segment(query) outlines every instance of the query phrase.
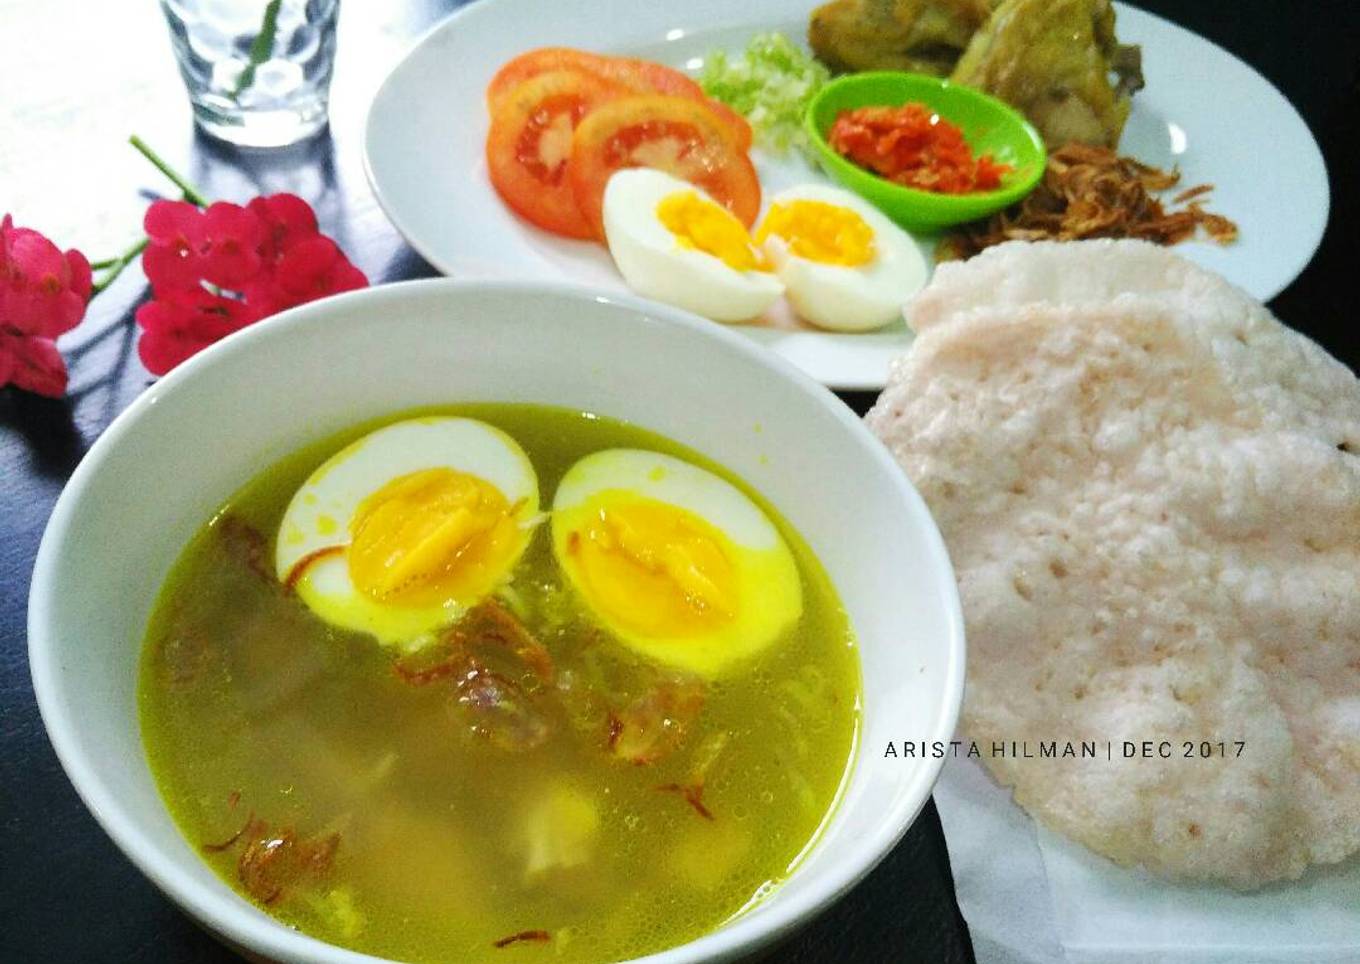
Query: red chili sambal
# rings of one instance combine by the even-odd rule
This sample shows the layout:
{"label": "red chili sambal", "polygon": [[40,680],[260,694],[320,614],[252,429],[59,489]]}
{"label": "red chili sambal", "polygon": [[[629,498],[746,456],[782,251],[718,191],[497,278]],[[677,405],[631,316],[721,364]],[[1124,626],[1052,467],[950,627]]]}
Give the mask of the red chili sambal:
{"label": "red chili sambal", "polygon": [[941,117],[923,104],[912,101],[899,107],[868,106],[840,111],[829,132],[827,141],[834,150],[856,164],[900,185],[945,194],[960,194],[997,189],[1011,166],[995,161],[989,153],[975,157],[960,128]]}

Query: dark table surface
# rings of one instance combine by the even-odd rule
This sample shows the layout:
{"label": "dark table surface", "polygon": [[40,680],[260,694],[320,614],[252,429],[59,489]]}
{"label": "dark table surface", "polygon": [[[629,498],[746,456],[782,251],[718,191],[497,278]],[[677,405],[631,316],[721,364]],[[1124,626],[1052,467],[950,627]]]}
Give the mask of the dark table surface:
{"label": "dark table surface", "polygon": [[[381,213],[362,175],[359,138],[363,112],[375,88],[412,39],[459,5],[458,0],[347,0],[343,7],[330,132],[301,147],[265,153],[236,150],[195,134],[159,14],[153,3],[90,3],[85,0],[0,0],[0,210],[95,259],[115,255],[134,239],[148,198],[168,187],[125,143],[137,132],[210,196],[241,201],[260,192],[295,191],[315,205],[323,226],[375,283],[433,275],[435,271],[407,247]],[[237,961],[182,915],[122,857],[85,811],[60,768],[42,729],[27,670],[25,620],[30,573],[42,530],[65,480],[96,436],[151,380],[136,358],[131,312],[146,293],[136,266],[92,304],[84,324],[61,343],[73,370],[69,398],[55,402],[0,388],[0,961]],[[1360,5],[1332,0],[1304,4],[1250,0],[1229,4],[1151,0],[1140,5],[1207,36],[1256,67],[1296,104],[1322,145],[1333,179],[1332,217],[1322,248],[1304,274],[1271,304],[1276,313],[1356,368],[1360,350],[1353,326],[1357,192],[1354,155],[1344,149],[1360,142]],[[930,804],[892,855],[841,903],[770,957],[787,962],[971,961],[966,925],[958,912],[938,816]],[[860,412],[873,396],[860,393],[843,396]]]}

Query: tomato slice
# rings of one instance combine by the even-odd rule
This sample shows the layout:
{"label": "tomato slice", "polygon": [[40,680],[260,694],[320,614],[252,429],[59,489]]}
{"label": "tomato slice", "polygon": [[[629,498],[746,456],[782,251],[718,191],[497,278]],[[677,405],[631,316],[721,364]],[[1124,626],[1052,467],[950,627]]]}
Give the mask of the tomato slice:
{"label": "tomato slice", "polygon": [[721,101],[706,97],[704,101],[705,105],[731,128],[735,133],[740,150],[745,152],[750,149],[753,139],[753,131],[747,120],[737,111]]}
{"label": "tomato slice", "polygon": [[495,104],[485,148],[490,181],[507,205],[529,221],[550,232],[575,238],[593,238],[593,225],[581,215],[567,172],[574,130],[589,112],[611,99],[628,94],[628,89],[589,73],[570,70],[556,70],[537,74],[514,87]]}
{"label": "tomato slice", "polygon": [[752,142],[752,129],[744,117],[722,102],[708,98],[699,84],[683,72],[655,62],[634,58],[613,57],[606,58],[605,77],[636,89],[641,93],[654,93],[686,98],[703,103],[725,123],[731,127],[743,152],[749,150]]}
{"label": "tomato slice", "polygon": [[609,58],[578,49],[563,47],[546,47],[527,51],[506,62],[493,77],[486,90],[488,106],[494,112],[497,102],[525,81],[543,73],[559,71],[581,71],[603,78],[605,73],[604,62]]}
{"label": "tomato slice", "polygon": [[573,136],[568,175],[580,212],[597,238],[603,238],[602,203],[607,180],[616,170],[632,167],[656,168],[700,186],[748,227],[753,223],[760,209],[760,186],[753,166],[740,145],[737,134],[703,102],[684,97],[649,95],[620,98],[595,107],[578,125]]}
{"label": "tomato slice", "polygon": [[642,77],[653,92],[692,99],[702,102],[732,128],[742,151],[748,151],[752,142],[752,129],[744,117],[724,103],[707,97],[700,85],[686,74],[664,65],[644,60],[627,58],[614,58],[614,79],[627,84],[626,77],[633,76]]}
{"label": "tomato slice", "polygon": [[637,93],[658,93],[702,101],[732,127],[744,152],[751,146],[752,132],[746,119],[725,104],[707,98],[699,84],[683,72],[661,64],[637,58],[613,57],[565,47],[545,47],[523,53],[504,64],[493,77],[486,91],[488,103],[494,111],[495,103],[525,80],[542,73],[561,70],[575,70],[585,72],[628,88]]}

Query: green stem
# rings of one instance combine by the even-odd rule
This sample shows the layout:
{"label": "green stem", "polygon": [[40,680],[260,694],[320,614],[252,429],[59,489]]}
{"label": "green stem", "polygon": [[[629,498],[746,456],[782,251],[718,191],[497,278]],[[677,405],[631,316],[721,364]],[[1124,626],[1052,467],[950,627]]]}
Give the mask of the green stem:
{"label": "green stem", "polygon": [[139,256],[149,243],[149,239],[144,237],[117,257],[98,262],[91,265],[92,270],[109,269],[107,274],[92,286],[90,297],[92,299],[110,286],[127,266],[132,261]]}
{"label": "green stem", "polygon": [[[182,193],[182,199],[202,208],[208,207],[211,202],[196,188],[166,162],[136,134],[130,136],[129,143],[180,189]],[[92,285],[90,296],[91,300],[108,288],[131,262],[141,255],[149,243],[149,238],[143,237],[118,256],[94,262],[90,265],[92,271],[108,271],[101,279]]]}
{"label": "green stem", "polygon": [[138,136],[134,134],[129,139],[129,143],[137,150],[181,190],[185,199],[200,207],[208,207],[211,202],[199,191],[178,173]]}
{"label": "green stem", "polygon": [[269,0],[265,8],[259,32],[251,44],[248,63],[239,76],[237,84],[231,94],[236,98],[253,84],[257,67],[268,60],[272,55],[277,33],[277,22],[282,0]]}

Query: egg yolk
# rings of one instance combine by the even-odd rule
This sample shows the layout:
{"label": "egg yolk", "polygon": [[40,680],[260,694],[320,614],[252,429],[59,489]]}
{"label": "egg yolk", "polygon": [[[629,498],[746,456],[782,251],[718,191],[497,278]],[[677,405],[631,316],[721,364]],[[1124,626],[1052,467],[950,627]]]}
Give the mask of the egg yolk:
{"label": "egg yolk", "polygon": [[793,255],[815,262],[850,267],[866,264],[874,258],[875,251],[873,230],[859,214],[848,208],[816,200],[800,199],[773,204],[758,229],[756,243],[763,243],[771,233],[783,239]]}
{"label": "egg yolk", "polygon": [[513,508],[497,488],[478,477],[445,467],[414,472],[392,480],[360,502],[349,524],[348,575],[356,588],[378,602],[413,606],[438,605],[485,592],[488,573],[501,572],[516,550],[519,534]]}
{"label": "egg yolk", "polygon": [[731,268],[740,271],[769,270],[753,246],[749,233],[739,220],[723,207],[700,196],[693,191],[672,193],[661,200],[656,209],[657,218],[683,248],[701,251],[718,258]]}
{"label": "egg yolk", "polygon": [[582,587],[601,615],[633,631],[654,637],[678,637],[705,633],[733,621],[738,607],[737,575],[721,533],[697,515],[667,503],[645,499],[622,501],[608,498],[587,514],[584,525],[567,536],[567,551],[577,562]]}

